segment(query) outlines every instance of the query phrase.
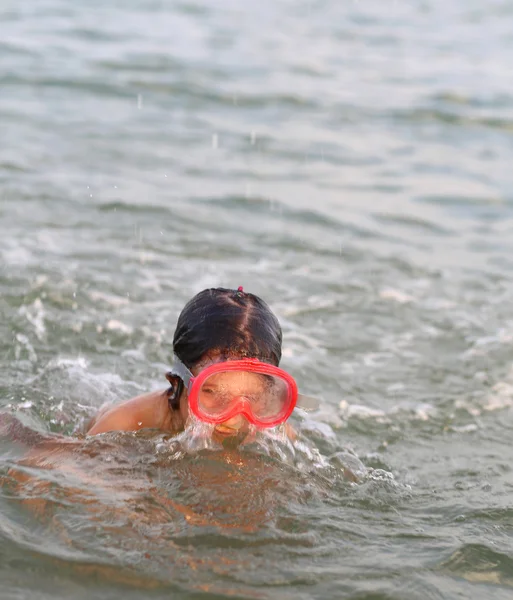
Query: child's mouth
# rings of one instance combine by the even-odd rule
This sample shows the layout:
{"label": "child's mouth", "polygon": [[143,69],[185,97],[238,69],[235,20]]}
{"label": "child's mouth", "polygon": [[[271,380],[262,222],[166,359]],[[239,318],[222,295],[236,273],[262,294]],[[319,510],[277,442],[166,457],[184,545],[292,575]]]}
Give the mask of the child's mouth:
{"label": "child's mouth", "polygon": [[240,430],[230,427],[223,425],[217,425],[215,428],[216,433],[217,433],[223,436],[233,436],[238,434]]}

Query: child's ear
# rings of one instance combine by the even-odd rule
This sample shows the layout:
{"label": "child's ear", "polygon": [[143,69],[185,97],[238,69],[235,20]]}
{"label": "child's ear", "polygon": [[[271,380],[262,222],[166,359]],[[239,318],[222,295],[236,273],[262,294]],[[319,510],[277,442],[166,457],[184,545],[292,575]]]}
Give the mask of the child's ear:
{"label": "child's ear", "polygon": [[165,375],[166,378],[170,384],[174,387],[176,387],[180,378],[176,375],[171,372],[167,372]]}
{"label": "child's ear", "polygon": [[172,373],[173,372],[168,372],[165,376],[168,381],[171,385],[171,387],[168,392],[169,403],[173,409],[178,410],[180,403],[180,397],[182,394],[184,387],[183,381],[179,376]]}

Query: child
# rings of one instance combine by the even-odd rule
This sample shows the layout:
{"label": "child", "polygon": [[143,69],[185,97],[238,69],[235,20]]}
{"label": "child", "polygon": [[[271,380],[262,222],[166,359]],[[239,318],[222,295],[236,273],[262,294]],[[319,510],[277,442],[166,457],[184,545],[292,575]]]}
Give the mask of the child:
{"label": "child", "polygon": [[[203,290],[189,301],[180,314],[173,339],[174,367],[166,376],[171,385],[169,389],[142,395],[100,412],[89,426],[88,436],[110,431],[137,431],[143,428],[152,428],[175,434],[181,432],[191,414],[200,420],[214,425],[214,438],[220,441],[229,437],[245,438],[252,424],[258,428],[272,427],[285,423],[296,405],[310,408],[310,399],[298,394],[295,381],[288,373],[278,367],[281,356],[282,332],[278,320],[264,301],[239,287],[237,291],[221,288]],[[292,428],[288,428],[289,435],[293,436]]]}

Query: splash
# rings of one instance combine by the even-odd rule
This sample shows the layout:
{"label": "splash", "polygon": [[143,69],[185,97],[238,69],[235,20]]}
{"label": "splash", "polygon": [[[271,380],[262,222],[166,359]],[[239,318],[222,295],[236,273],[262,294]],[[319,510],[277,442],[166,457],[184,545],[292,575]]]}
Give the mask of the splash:
{"label": "splash", "polygon": [[[347,450],[335,453],[336,458],[324,456],[312,441],[302,436],[292,436],[284,425],[273,428],[259,429],[252,425],[241,435],[236,435],[220,440],[215,437],[215,425],[203,422],[191,415],[182,434],[169,438],[160,438],[156,446],[156,452],[162,457],[172,460],[177,460],[207,452],[237,452],[246,456],[250,454],[263,456],[282,464],[293,467],[297,470],[306,473],[337,470],[342,477],[355,482],[364,478],[367,471],[357,456]],[[341,455],[350,456],[351,460],[341,461]]]}
{"label": "splash", "polygon": [[182,458],[187,455],[195,454],[205,450],[218,450],[223,447],[213,438],[214,429],[214,425],[203,422],[191,415],[187,421],[184,431],[170,440],[164,440],[158,443],[157,447],[157,451],[162,454],[169,454],[171,451],[171,458],[176,459]]}
{"label": "splash", "polygon": [[180,458],[187,455],[192,455],[204,451],[238,450],[245,451],[251,450],[269,456],[274,456],[288,463],[295,453],[293,444],[288,437],[284,426],[263,430],[251,425],[243,433],[222,439],[216,438],[215,431],[215,425],[201,421],[193,415],[189,415],[184,431],[170,439],[160,441],[157,446],[157,452],[169,454],[171,450],[172,458]]}
{"label": "splash", "polygon": [[222,439],[216,438],[215,431],[215,425],[204,422],[191,415],[188,419],[183,432],[169,440],[160,442],[157,449],[169,453],[170,448],[176,458],[204,451],[237,450],[244,452],[254,452],[278,459],[288,464],[294,464],[294,459],[296,455],[296,447],[302,448],[302,444],[294,441],[290,438],[284,425],[273,428],[260,429],[251,424],[242,434],[232,436]]}

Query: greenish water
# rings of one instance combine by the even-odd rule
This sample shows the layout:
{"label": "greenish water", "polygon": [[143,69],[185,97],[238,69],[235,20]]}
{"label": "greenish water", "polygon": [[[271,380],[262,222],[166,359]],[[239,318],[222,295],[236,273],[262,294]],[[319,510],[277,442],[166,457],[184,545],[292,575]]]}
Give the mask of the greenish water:
{"label": "greenish water", "polygon": [[[513,159],[513,4],[509,1],[401,2],[267,1],[257,3],[129,1],[125,2],[3,1],[0,10],[0,463],[3,480],[0,497],[0,597],[7,599],[124,598],[406,599],[511,599],[513,582],[513,476],[511,466],[513,383],[513,206],[511,166]],[[284,328],[284,367],[296,376],[302,391],[324,398],[320,411],[292,418],[301,435],[294,448],[277,439],[234,452],[183,453],[170,440],[148,433],[81,440],[83,425],[104,404],[164,386],[176,316],[186,301],[205,286],[243,287],[264,297],[277,313]],[[59,448],[58,470],[22,463],[27,450],[43,445],[49,453]],[[8,469],[14,466],[31,477],[29,485],[17,488]]]}

